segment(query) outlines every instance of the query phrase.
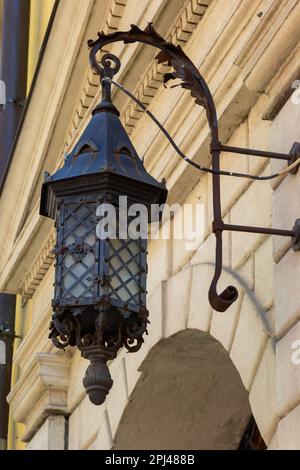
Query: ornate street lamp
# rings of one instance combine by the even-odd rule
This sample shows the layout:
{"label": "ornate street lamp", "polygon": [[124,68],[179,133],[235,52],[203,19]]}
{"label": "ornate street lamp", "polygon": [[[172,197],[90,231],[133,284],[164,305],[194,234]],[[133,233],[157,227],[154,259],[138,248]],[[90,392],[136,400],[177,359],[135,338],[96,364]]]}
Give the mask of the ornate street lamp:
{"label": "ornate street lamp", "polygon": [[[221,293],[217,293],[217,285],[222,269],[222,234],[224,230],[271,234],[292,237],[294,251],[300,249],[300,220],[296,220],[294,227],[290,230],[224,224],[221,216],[220,175],[263,180],[271,179],[288,172],[294,174],[300,163],[300,144],[295,142],[289,154],[284,154],[225,146],[219,141],[218,122],[215,104],[207,84],[197,69],[180,47],[166,41],[150,25],[143,31],[133,24],[129,32],[117,32],[106,35],[99,32],[97,41],[89,41],[91,67],[101,77],[102,91],[102,101],[93,111],[93,117],[71,153],[67,157],[63,167],[51,176],[47,174],[42,189],[40,214],[56,219],[57,230],[55,288],[50,336],[55,346],[62,348],[76,345],[91,363],[87,369],[83,382],[91,401],[96,404],[102,403],[113,384],[106,362],[115,357],[122,344],[131,352],[137,351],[141,346],[148,322],[146,304],[146,239],[120,236],[120,226],[115,227],[117,236],[100,239],[96,236],[97,216],[105,203],[111,203],[119,213],[119,197],[127,195],[130,207],[136,203],[145,204],[150,222],[150,204],[164,204],[167,194],[166,188],[147,173],[118,118],[119,114],[111,101],[111,84],[116,85],[140,106],[160,128],[181,158],[199,170],[213,174],[213,202],[214,212],[213,231],[216,237],[216,255],[215,272],[209,292],[209,300],[215,310],[223,312],[238,298],[236,287],[229,286]],[[174,79],[180,79],[182,87],[189,90],[196,103],[205,109],[210,131],[212,164],[211,168],[204,167],[186,157],[160,123],[142,103],[121,85],[114,81],[113,77],[120,67],[120,60],[112,54],[105,54],[99,64],[95,55],[106,45],[117,41],[128,43],[140,42],[159,48],[160,52],[156,57],[159,63],[166,63],[175,70],[164,75],[164,83]],[[220,170],[220,152],[226,152],[287,160],[288,166],[279,173],[268,176],[258,176]]]}
{"label": "ornate street lamp", "polygon": [[[112,385],[112,381],[106,363],[115,357],[118,351],[123,345],[131,352],[137,351],[143,343],[143,334],[147,332],[148,314],[146,306],[146,239],[141,237],[136,239],[119,237],[120,227],[116,226],[116,237],[97,238],[96,230],[101,208],[108,203],[112,205],[119,221],[119,196],[127,196],[129,210],[135,202],[145,205],[150,218],[151,204],[163,204],[168,196],[164,183],[160,183],[147,173],[142,162],[129,139],[119,119],[119,113],[111,101],[111,84],[102,80],[102,100],[92,112],[93,116],[72,152],[66,157],[64,166],[51,176],[47,174],[42,187],[40,214],[55,219],[57,234],[55,276],[55,288],[50,336],[55,346],[62,349],[69,345],[79,347],[83,357],[90,360],[83,383],[91,401],[97,405],[103,402]],[[116,57],[106,54],[102,59],[101,65],[97,64],[100,77],[112,77],[119,70],[120,62]]]}

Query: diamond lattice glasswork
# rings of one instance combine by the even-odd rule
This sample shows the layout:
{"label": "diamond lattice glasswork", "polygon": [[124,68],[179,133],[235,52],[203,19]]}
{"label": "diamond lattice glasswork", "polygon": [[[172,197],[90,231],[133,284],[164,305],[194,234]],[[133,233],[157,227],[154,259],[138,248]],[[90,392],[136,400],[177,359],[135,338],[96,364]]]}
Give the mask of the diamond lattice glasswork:
{"label": "diamond lattice glasswork", "polygon": [[111,281],[110,282],[110,296],[115,299],[134,304],[139,304],[140,300],[140,257],[141,253],[140,246],[140,240],[120,239],[111,239],[109,242],[109,273]]}
{"label": "diamond lattice glasswork", "polygon": [[95,259],[95,244],[96,240],[95,231],[95,203],[86,203],[84,204],[72,204],[64,206],[64,220],[62,246],[63,255],[62,260],[61,297],[64,299],[90,297],[94,296],[94,285],[93,281],[94,277]]}

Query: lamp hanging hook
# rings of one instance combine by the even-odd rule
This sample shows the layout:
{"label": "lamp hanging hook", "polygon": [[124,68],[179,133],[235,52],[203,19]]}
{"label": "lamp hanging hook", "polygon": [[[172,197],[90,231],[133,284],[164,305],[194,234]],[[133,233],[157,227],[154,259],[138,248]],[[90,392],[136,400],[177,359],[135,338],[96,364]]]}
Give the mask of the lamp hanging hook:
{"label": "lamp hanging hook", "polygon": [[119,58],[113,54],[107,53],[102,56],[100,61],[101,67],[95,58],[96,53],[93,49],[98,50],[95,45],[91,50],[90,61],[92,61],[92,66],[94,70],[100,77],[100,81],[102,88],[102,100],[100,104],[94,108],[93,113],[105,110],[109,110],[119,116],[119,112],[112,103],[111,88],[111,81],[114,75],[119,71],[121,66],[121,62]]}
{"label": "lamp hanging hook", "polygon": [[[116,56],[112,54],[108,53],[105,53],[101,58],[101,63],[103,67],[103,76],[108,76],[111,78],[116,74],[117,74],[120,69],[121,65],[120,59]],[[111,65],[115,64],[114,65],[114,66]]]}
{"label": "lamp hanging hook", "polygon": [[99,47],[96,43],[91,49],[89,58],[90,64],[94,72],[101,77],[108,76],[111,78],[116,74],[117,74],[120,69],[121,63],[119,58],[113,54],[109,53],[104,54],[101,58],[100,63],[97,61],[96,56],[97,52],[101,49]]}

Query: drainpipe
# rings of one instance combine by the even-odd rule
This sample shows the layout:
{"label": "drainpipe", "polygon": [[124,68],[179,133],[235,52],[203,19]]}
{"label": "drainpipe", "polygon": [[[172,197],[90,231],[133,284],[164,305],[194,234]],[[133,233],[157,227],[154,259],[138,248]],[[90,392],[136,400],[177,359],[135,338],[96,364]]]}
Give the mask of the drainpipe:
{"label": "drainpipe", "polygon": [[[27,82],[28,43],[30,10],[30,0],[3,0],[2,33],[2,46],[0,78],[6,84],[6,103],[4,108],[0,109],[0,187],[4,179],[9,162],[11,151],[25,103]],[[12,357],[14,334],[15,310],[15,295],[5,294],[0,294],[0,449],[6,449],[7,445],[8,415],[8,405],[6,401],[6,397],[10,389]]]}
{"label": "drainpipe", "polygon": [[3,5],[3,16],[2,23],[3,27],[2,36],[2,53],[1,60],[0,79],[6,84],[6,103],[5,108],[0,111],[0,182],[4,176],[10,155],[10,151],[13,143],[23,109],[26,97],[27,79],[28,47],[30,6],[30,0],[4,0]]}
{"label": "drainpipe", "polygon": [[12,362],[13,350],[14,330],[14,325],[16,301],[15,295],[0,294],[0,450],[5,450],[7,447],[8,421],[9,407],[6,398],[10,390]]}

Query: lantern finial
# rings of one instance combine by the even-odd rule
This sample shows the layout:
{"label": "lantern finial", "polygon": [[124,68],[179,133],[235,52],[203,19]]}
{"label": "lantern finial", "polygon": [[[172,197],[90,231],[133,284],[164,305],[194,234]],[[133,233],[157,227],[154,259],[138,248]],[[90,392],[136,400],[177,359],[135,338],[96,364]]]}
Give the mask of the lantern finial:
{"label": "lantern finial", "polygon": [[[102,67],[99,67],[99,63],[98,65],[97,74],[99,74],[102,88],[102,99],[100,103],[96,106],[92,112],[93,115],[100,112],[111,112],[119,116],[119,112],[116,107],[112,104],[111,91],[111,84],[110,80],[105,80],[106,77],[110,79],[119,71],[121,64],[119,58],[112,54],[104,54],[101,59],[101,63]],[[114,64],[114,67],[111,65]]]}

